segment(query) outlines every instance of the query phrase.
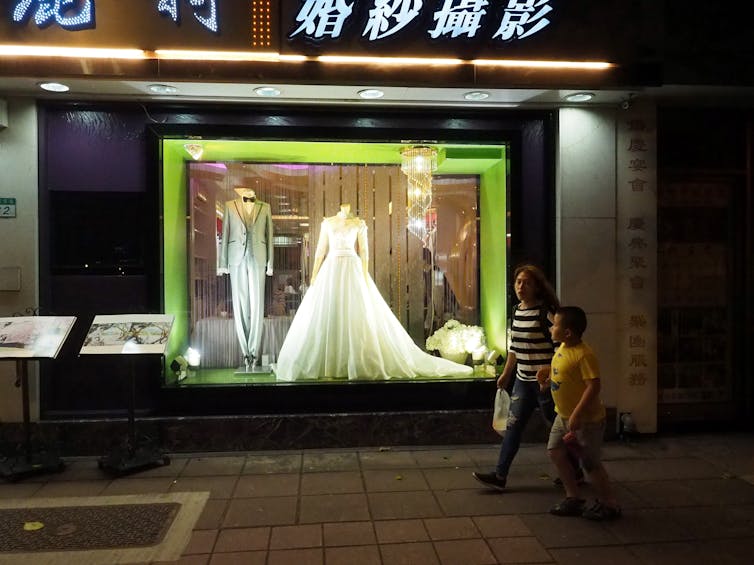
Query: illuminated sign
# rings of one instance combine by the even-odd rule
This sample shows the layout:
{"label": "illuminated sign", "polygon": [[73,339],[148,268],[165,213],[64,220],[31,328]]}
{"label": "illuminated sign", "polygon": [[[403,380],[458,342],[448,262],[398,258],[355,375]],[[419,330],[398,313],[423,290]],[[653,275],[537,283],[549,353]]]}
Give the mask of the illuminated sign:
{"label": "illuminated sign", "polygon": [[[492,17],[493,10],[489,0],[444,0],[434,8],[424,8],[423,0],[369,0],[368,16],[361,35],[371,41],[379,40],[397,33],[422,16],[424,12],[431,14],[431,29],[424,30],[432,39],[465,37],[474,38],[482,27],[485,19]],[[339,38],[347,21],[352,17],[356,0],[349,4],[344,0],[304,0],[295,17],[298,26],[287,37],[292,38],[300,36],[316,40]],[[553,10],[549,0],[507,0],[502,3],[503,7],[499,22],[495,21],[495,29],[492,38],[504,41],[527,38],[537,33],[551,23],[547,17]]]}
{"label": "illuminated sign", "polygon": [[95,19],[94,0],[17,0],[12,13],[13,22],[25,24],[33,15],[34,22],[39,28],[44,28],[54,23],[58,24],[61,28],[72,31],[95,28]]}

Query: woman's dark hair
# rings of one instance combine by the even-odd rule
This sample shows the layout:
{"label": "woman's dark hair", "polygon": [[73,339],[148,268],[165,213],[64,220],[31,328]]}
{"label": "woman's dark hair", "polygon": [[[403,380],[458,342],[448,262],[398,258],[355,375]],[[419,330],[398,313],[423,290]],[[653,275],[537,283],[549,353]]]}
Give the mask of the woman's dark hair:
{"label": "woman's dark hair", "polygon": [[553,288],[540,268],[532,264],[524,264],[515,269],[513,278],[514,282],[520,273],[525,272],[536,281],[537,291],[537,297],[544,305],[548,311],[553,312],[560,307],[560,303]]}

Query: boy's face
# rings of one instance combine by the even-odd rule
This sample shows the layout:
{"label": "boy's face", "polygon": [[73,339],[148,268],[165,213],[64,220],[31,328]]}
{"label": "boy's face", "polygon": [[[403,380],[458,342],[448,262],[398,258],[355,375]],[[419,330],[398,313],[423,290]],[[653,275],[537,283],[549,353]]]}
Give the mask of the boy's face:
{"label": "boy's face", "polygon": [[562,342],[569,338],[571,334],[570,330],[566,329],[563,325],[563,317],[559,314],[555,314],[553,321],[553,324],[550,330],[552,338],[555,341]]}

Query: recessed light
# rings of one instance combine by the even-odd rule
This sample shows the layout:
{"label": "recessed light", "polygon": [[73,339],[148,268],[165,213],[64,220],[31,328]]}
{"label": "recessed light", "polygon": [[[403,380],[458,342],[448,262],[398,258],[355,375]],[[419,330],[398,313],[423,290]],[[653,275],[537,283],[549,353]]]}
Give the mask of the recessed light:
{"label": "recessed light", "polygon": [[269,86],[262,87],[258,87],[253,90],[257,95],[265,97],[275,97],[281,95],[281,90],[275,87]]}
{"label": "recessed light", "polygon": [[358,95],[363,99],[378,99],[384,97],[384,92],[378,89],[365,89],[358,91]]}
{"label": "recessed light", "polygon": [[579,92],[573,93],[565,96],[565,100],[569,102],[585,102],[589,101],[595,97],[594,93],[588,92]]}
{"label": "recessed light", "polygon": [[56,92],[60,93],[69,91],[71,89],[66,85],[61,83],[55,82],[44,82],[37,85],[44,90],[52,92]]}
{"label": "recessed light", "polygon": [[148,88],[152,93],[161,95],[172,94],[176,93],[178,91],[177,87],[169,85],[163,84],[151,84]]}
{"label": "recessed light", "polygon": [[483,91],[471,91],[464,94],[464,99],[471,101],[479,101],[486,100],[491,95],[487,92]]}

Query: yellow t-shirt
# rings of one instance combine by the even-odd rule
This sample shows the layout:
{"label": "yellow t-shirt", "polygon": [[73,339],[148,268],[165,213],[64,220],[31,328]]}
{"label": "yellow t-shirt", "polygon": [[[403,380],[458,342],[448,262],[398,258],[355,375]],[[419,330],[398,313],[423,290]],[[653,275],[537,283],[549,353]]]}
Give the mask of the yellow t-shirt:
{"label": "yellow t-shirt", "polygon": [[[551,390],[555,405],[556,412],[564,418],[568,418],[579,403],[586,388],[586,381],[600,378],[598,362],[594,353],[586,343],[580,342],[579,344],[568,347],[563,343],[556,351],[551,363]],[[598,395],[589,405],[585,406],[582,414],[584,422],[597,422],[605,419],[605,409]]]}

